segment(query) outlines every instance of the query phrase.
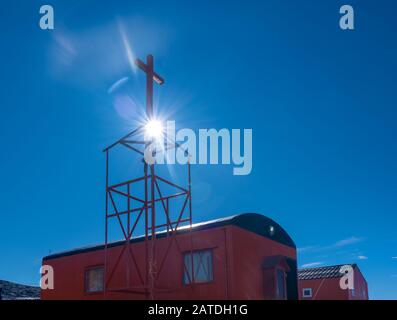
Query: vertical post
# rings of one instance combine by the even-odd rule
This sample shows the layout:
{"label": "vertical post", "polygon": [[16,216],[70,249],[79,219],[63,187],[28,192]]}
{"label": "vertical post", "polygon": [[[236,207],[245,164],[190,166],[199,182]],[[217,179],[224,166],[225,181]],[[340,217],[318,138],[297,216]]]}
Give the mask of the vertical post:
{"label": "vertical post", "polygon": [[147,93],[146,98],[146,111],[148,119],[151,119],[153,116],[153,83],[154,63],[154,59],[152,55],[147,55],[147,63],[146,84],[146,89]]}
{"label": "vertical post", "polygon": [[151,271],[150,277],[151,299],[154,300],[155,279],[156,277],[156,258],[155,254],[156,254],[155,250],[156,232],[156,228],[155,205],[155,174],[154,165],[153,163],[150,167],[151,173],[151,260],[150,273]]}
{"label": "vertical post", "polygon": [[[130,222],[131,209],[131,205],[130,192],[131,194],[130,187],[130,183],[128,183],[127,186],[127,196],[128,194],[127,201],[127,212],[128,210],[127,219],[127,224],[128,246],[130,246],[130,241],[131,237],[130,233],[131,225],[130,227],[131,221]],[[126,280],[128,288],[130,285],[130,264],[127,264],[126,273]]]}
{"label": "vertical post", "polygon": [[190,157],[189,155],[188,164],[188,178],[189,206],[189,223],[190,243],[190,253],[192,272],[192,278],[191,276],[192,287],[193,289],[193,285],[195,282],[194,262],[193,255],[193,251],[192,224],[192,209],[191,190],[191,170]]}
{"label": "vertical post", "polygon": [[146,278],[145,285],[147,286],[146,291],[146,300],[148,297],[148,293],[149,287],[148,289],[149,281],[149,267],[150,267],[149,263],[150,261],[148,249],[148,236],[149,232],[148,211],[148,165],[145,161],[144,166],[144,171],[145,183],[144,182],[145,203],[145,248]]}
{"label": "vertical post", "polygon": [[190,227],[191,229],[192,221],[192,204],[191,187],[191,170],[190,157],[189,155],[188,166],[188,182],[189,200],[189,213]]}
{"label": "vertical post", "polygon": [[[150,172],[151,178],[150,180],[151,184],[150,188],[151,198],[151,234],[149,270],[149,276],[150,298],[154,301],[154,297],[155,265],[155,234],[156,230],[155,225],[155,199],[154,186],[155,180],[154,165],[150,165]],[[147,68],[146,73],[146,110],[147,118],[150,119],[153,117],[153,84],[154,62],[154,58],[151,54],[147,55],[146,64]]]}
{"label": "vertical post", "polygon": [[169,216],[169,198],[166,198],[166,208],[167,224],[167,236],[168,238],[169,234],[170,227],[173,227],[169,224],[171,223]]}
{"label": "vertical post", "polygon": [[127,234],[130,235],[130,227],[131,221],[130,223],[131,207],[130,190],[130,183],[128,183],[127,186],[127,192],[128,196],[127,201],[127,208],[128,212],[127,219]]}
{"label": "vertical post", "polygon": [[105,252],[104,271],[104,286],[103,290],[105,299],[106,297],[107,277],[107,258],[108,238],[108,196],[109,176],[109,152],[107,149],[106,154],[106,175],[105,179],[106,181],[106,185],[105,212],[105,247],[104,254]]}

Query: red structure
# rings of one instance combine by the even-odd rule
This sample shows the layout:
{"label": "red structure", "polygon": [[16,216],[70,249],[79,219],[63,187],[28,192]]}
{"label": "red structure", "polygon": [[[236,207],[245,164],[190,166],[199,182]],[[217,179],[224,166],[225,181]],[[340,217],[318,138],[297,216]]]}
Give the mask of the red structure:
{"label": "red structure", "polygon": [[[42,299],[297,299],[297,273],[295,244],[286,232],[274,221],[259,214],[245,214],[192,226],[191,170],[189,160],[185,166],[184,178],[179,172],[178,181],[186,180],[185,184],[174,182],[173,176],[164,170],[171,178],[160,176],[159,165],[146,161],[147,152],[155,155],[173,148],[182,149],[176,142],[165,139],[165,146],[158,148],[154,137],[147,134],[147,125],[157,120],[153,108],[153,82],[163,85],[164,81],[154,70],[154,58],[149,54],[145,63],[138,59],[135,64],[146,73],[146,118],[143,124],[105,149],[106,167],[105,244],[44,257],[43,264],[53,266],[55,290],[42,290]],[[129,161],[129,170],[120,170],[120,158],[115,153],[123,150],[137,157],[133,166]],[[131,170],[142,167],[144,173],[132,178]],[[110,161],[115,155],[116,165],[111,166]],[[117,171],[122,173],[123,178],[117,177]],[[143,232],[143,236],[137,236],[137,232]]]}
{"label": "red structure", "polygon": [[324,267],[303,269],[298,271],[299,287],[299,299],[306,300],[368,300],[368,288],[367,283],[357,264],[349,264],[353,271],[354,288],[350,289],[341,289],[340,282],[341,278],[344,274],[340,272],[343,265],[328,266]]}
{"label": "red structure", "polygon": [[[191,181],[190,162],[187,163],[186,184],[180,185],[159,175],[153,163],[147,163],[145,156],[148,151],[154,156],[161,152],[180,147],[175,141],[166,140],[164,148],[157,148],[156,137],[150,136],[147,131],[148,125],[157,121],[153,108],[153,81],[160,85],[164,83],[164,79],[154,71],[154,57],[148,54],[146,64],[137,58],[135,64],[146,73],[146,117],[144,124],[120,139],[105,149],[106,157],[106,194],[105,237],[103,271],[104,282],[103,287],[104,296],[108,296],[112,292],[130,292],[142,295],[147,299],[154,299],[158,292],[174,290],[176,288],[157,286],[158,280],[163,271],[169,259],[169,253],[172,248],[180,249],[178,242],[175,237],[177,229],[185,225],[191,232],[192,224]],[[111,183],[110,167],[109,162],[111,152],[115,152],[118,147],[131,151],[134,156],[138,155],[138,161],[143,163],[143,175],[133,178],[127,177],[122,181]],[[109,250],[109,240],[111,236],[111,223],[115,219],[116,225],[112,227],[119,230],[119,235],[113,233],[114,238],[123,237],[123,247],[115,258],[114,253],[118,250]],[[166,235],[169,240],[161,255],[156,254],[157,231],[165,229]],[[139,229],[144,229],[144,240],[142,245],[136,246],[129,245]],[[127,274],[126,282],[121,283],[112,280],[121,269]],[[195,281],[193,273],[191,281]],[[163,132],[159,134],[164,137]]]}
{"label": "red structure", "polygon": [[[153,299],[298,299],[297,283],[296,246],[285,230],[274,221],[262,215],[249,213],[197,224],[178,228],[174,234],[174,240],[166,230],[156,233],[156,259],[161,260],[167,255],[161,272],[156,280],[156,288]],[[52,265],[54,272],[54,290],[42,290],[42,299],[146,299],[146,293],[139,290],[131,290],[130,284],[139,282],[142,274],[145,274],[146,239],[145,235],[129,239],[126,249],[125,241],[121,241],[54,254],[43,258],[43,265]],[[117,290],[105,290],[105,270],[104,259],[107,255],[107,268],[113,268],[118,265],[117,271],[108,280],[107,287],[121,289]],[[135,265],[126,254],[119,262],[120,254],[125,250],[134,252]],[[176,241],[179,246],[169,246],[172,241]],[[127,290],[122,290],[123,285]]]}

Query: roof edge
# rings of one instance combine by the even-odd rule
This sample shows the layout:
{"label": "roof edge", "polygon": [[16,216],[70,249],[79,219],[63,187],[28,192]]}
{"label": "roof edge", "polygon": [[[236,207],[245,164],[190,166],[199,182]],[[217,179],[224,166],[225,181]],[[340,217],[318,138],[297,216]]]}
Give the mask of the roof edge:
{"label": "roof edge", "polygon": [[[254,233],[292,248],[296,249],[296,245],[289,235],[278,223],[264,215],[256,213],[243,213],[216,219],[215,219],[192,224],[193,231],[197,231],[216,228],[229,225],[233,225]],[[60,252],[45,256],[42,260],[45,261],[59,258],[65,256],[69,256],[93,251],[102,250],[105,248],[105,244],[96,244],[98,245],[87,246]],[[125,243],[125,239],[108,243],[108,248],[110,248],[121,245]],[[182,234],[186,233],[190,230],[188,226],[185,225],[177,229],[177,234]],[[130,239],[130,243],[135,243],[144,241],[145,237],[144,235]],[[158,238],[166,237],[166,230],[155,233]]]}

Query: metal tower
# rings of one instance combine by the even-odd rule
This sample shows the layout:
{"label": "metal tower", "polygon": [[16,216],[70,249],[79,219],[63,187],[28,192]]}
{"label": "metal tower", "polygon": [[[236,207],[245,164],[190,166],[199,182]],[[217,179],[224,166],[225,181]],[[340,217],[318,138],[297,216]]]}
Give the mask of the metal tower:
{"label": "metal tower", "polygon": [[[192,207],[190,162],[187,163],[187,183],[183,186],[175,183],[156,174],[155,164],[148,164],[143,158],[145,148],[154,143],[152,139],[147,139],[144,134],[145,127],[141,126],[126,135],[105,149],[106,159],[106,197],[104,283],[104,294],[106,299],[111,292],[125,292],[138,293],[144,295],[146,299],[155,299],[157,292],[174,289],[172,288],[158,288],[156,281],[161,273],[169,251],[172,245],[179,249],[177,238],[175,237],[177,229],[183,226],[191,231],[192,227]],[[143,176],[133,178],[113,184],[109,183],[110,168],[109,159],[112,152],[119,148],[125,148],[130,151],[143,162]],[[153,118],[153,81],[160,85],[164,84],[164,79],[154,71],[154,60],[152,55],[148,55],[145,63],[138,59],[134,62],[146,75],[146,114],[149,121]],[[122,237],[123,246],[116,259],[110,258],[111,243],[109,240],[110,222],[115,220]],[[139,280],[132,283],[127,279],[123,285],[119,286],[112,285],[112,279],[119,266],[124,263],[124,267],[133,268]],[[137,224],[144,225],[144,246],[145,250],[144,259],[137,259],[136,253],[130,244],[137,235]],[[163,237],[170,237],[166,249],[162,248],[162,254],[156,254],[156,240],[159,230]],[[166,148],[181,148],[176,142],[167,140]],[[182,204],[181,208],[176,209],[172,205],[177,198]],[[164,189],[168,189],[168,193]],[[169,192],[172,188],[173,192]]]}

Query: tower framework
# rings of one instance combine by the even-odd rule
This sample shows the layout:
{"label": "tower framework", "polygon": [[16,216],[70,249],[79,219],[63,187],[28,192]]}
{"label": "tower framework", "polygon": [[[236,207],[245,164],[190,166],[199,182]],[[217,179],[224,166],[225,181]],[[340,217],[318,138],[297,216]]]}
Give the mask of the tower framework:
{"label": "tower framework", "polygon": [[[164,288],[157,285],[157,280],[162,271],[172,245],[180,251],[176,236],[177,230],[183,226],[192,230],[191,166],[189,161],[186,166],[187,181],[184,186],[158,175],[155,164],[148,164],[144,159],[145,150],[155,143],[152,139],[146,139],[144,126],[140,126],[129,133],[105,149],[106,161],[106,198],[104,268],[104,291],[105,299],[112,292],[121,292],[141,293],[148,299],[155,299],[157,291],[173,291],[173,287]],[[119,147],[125,148],[141,159],[143,163],[143,175],[113,184],[109,182],[110,171],[109,156]],[[154,57],[148,54],[146,63],[138,59],[135,62],[138,67],[146,73],[146,114],[149,121],[153,118],[153,81],[160,85],[164,83],[164,79],[154,71]],[[115,262],[109,260],[109,243],[110,224],[111,220],[116,220],[117,227],[121,232],[124,244]],[[134,269],[138,280],[133,283],[127,278],[125,283],[122,287],[111,285],[114,274],[123,262]],[[135,253],[130,244],[139,231],[138,224],[143,225],[145,240],[144,244],[145,248],[144,261],[137,259]],[[166,250],[158,255],[156,251],[156,235],[159,231],[169,238]],[[167,140],[165,151],[172,148],[181,148],[176,142]],[[194,284],[194,270],[184,270],[191,284]],[[172,204],[178,200],[182,205],[178,209]],[[193,254],[189,255],[193,260]]]}

